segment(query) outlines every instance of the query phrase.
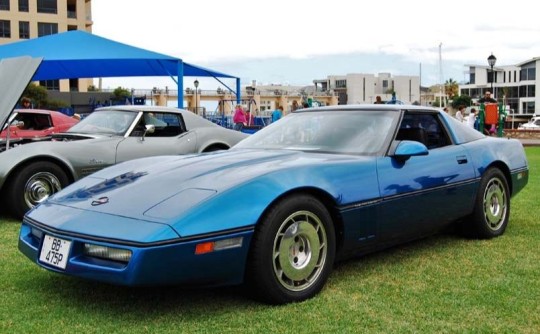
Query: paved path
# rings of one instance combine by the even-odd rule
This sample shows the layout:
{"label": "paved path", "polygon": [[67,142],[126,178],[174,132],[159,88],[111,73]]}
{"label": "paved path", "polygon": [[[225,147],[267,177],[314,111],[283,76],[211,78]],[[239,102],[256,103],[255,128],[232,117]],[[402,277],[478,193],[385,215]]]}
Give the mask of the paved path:
{"label": "paved path", "polygon": [[540,139],[518,139],[522,142],[523,146],[540,146]]}

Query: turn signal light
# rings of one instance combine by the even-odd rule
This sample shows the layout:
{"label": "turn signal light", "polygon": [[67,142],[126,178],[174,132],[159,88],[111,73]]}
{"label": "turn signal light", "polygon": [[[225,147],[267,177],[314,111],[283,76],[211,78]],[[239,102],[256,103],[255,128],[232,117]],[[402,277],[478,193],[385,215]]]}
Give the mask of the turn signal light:
{"label": "turn signal light", "polygon": [[238,237],[234,238],[226,239],[213,242],[207,242],[201,243],[196,245],[195,252],[196,255],[204,254],[213,252],[223,250],[240,247],[242,247],[243,237]]}

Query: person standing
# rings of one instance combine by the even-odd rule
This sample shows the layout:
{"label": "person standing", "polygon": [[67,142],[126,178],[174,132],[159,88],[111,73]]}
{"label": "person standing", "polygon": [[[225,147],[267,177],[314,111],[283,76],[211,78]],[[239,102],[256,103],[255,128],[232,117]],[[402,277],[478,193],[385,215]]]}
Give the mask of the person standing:
{"label": "person standing", "polygon": [[459,122],[463,122],[464,118],[463,113],[463,109],[464,111],[465,107],[464,105],[460,105],[458,108],[457,113],[456,111],[455,117]]}
{"label": "person standing", "polygon": [[383,104],[383,102],[381,98],[381,96],[376,96],[376,100],[375,100],[374,104]]}
{"label": "person standing", "polygon": [[291,110],[291,111],[295,112],[294,111],[300,108],[299,104],[298,104],[297,100],[293,100]]}
{"label": "person standing", "polygon": [[484,97],[480,98],[478,101],[478,103],[497,103],[497,101],[491,97],[491,93],[490,91],[486,91],[484,94]]}
{"label": "person standing", "polygon": [[276,122],[277,121],[282,118],[283,107],[279,106],[277,109],[272,112],[271,117],[272,123]]}
{"label": "person standing", "polygon": [[243,127],[247,122],[246,115],[241,105],[237,105],[235,109],[234,116],[233,115],[234,130],[241,131]]}
{"label": "person standing", "polygon": [[472,128],[473,128],[477,129],[476,114],[476,110],[475,108],[471,108],[468,120],[467,119],[467,124]]}
{"label": "person standing", "polygon": [[21,105],[23,109],[30,109],[32,108],[31,101],[29,98],[25,97],[24,96],[21,100]]}

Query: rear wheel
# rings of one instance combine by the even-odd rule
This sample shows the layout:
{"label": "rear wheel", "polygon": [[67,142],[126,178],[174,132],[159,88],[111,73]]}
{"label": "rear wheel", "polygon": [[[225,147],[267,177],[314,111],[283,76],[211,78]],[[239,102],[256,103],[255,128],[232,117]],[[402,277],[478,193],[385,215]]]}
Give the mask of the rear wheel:
{"label": "rear wheel", "polygon": [[499,236],[503,234],[507,226],[510,213],[510,196],[508,184],[505,176],[498,168],[492,168],[487,170],[481,180],[480,186],[477,194],[474,212],[468,220],[463,223],[463,229],[466,235],[475,238],[487,239]]}
{"label": "rear wheel", "polygon": [[32,163],[24,167],[12,177],[7,188],[7,192],[10,204],[10,208],[13,215],[17,218],[22,218],[27,211],[46,200],[51,195],[59,191],[69,184],[69,180],[65,172],[57,165],[53,163],[44,161]]}
{"label": "rear wheel", "polygon": [[255,293],[265,301],[270,303],[277,304],[301,301],[315,296],[323,287],[332,270],[335,254],[335,240],[334,227],[330,216],[323,204],[312,196],[304,195],[294,195],[281,200],[270,209],[257,228],[253,240],[247,268],[247,279]]}

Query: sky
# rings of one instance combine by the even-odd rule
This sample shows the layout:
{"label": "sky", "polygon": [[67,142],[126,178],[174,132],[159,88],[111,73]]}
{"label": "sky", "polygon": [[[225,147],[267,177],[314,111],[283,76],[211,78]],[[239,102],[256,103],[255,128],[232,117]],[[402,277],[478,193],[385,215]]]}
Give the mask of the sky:
{"label": "sky", "polygon": [[[497,58],[496,66],[513,65],[540,56],[540,20],[530,1],[515,0],[511,2],[453,0],[449,2],[417,0],[356,1],[346,0],[277,0],[267,1],[209,0],[182,1],[172,0],[93,0],[92,5],[93,34],[120,42],[183,59],[183,61],[240,77],[242,85],[251,84],[254,79],[258,84],[311,85],[314,79],[324,79],[331,75],[390,73],[394,75],[419,75],[423,86],[428,86],[452,79],[458,82],[468,81],[467,65],[487,65],[487,57],[493,53]],[[102,88],[122,87],[148,90],[153,87],[176,87],[171,78],[103,78]],[[200,89],[215,89],[220,85],[212,79],[200,79]],[[194,78],[184,78],[184,87],[193,87]]]}

